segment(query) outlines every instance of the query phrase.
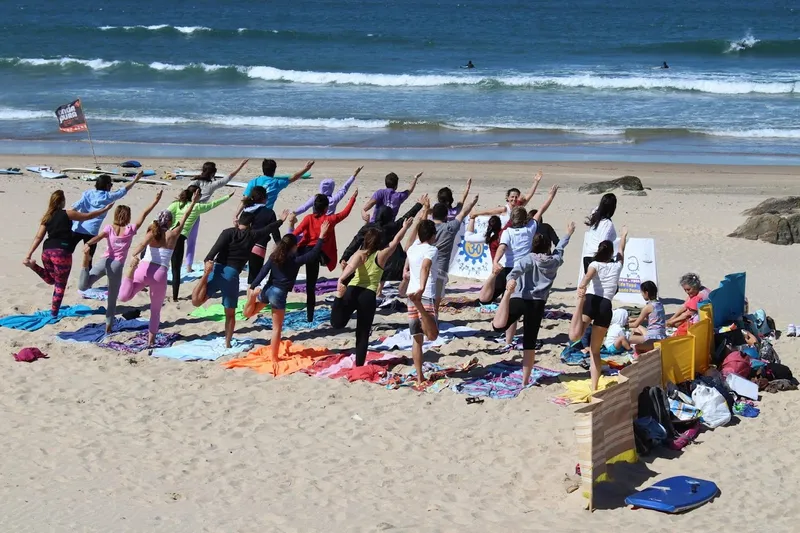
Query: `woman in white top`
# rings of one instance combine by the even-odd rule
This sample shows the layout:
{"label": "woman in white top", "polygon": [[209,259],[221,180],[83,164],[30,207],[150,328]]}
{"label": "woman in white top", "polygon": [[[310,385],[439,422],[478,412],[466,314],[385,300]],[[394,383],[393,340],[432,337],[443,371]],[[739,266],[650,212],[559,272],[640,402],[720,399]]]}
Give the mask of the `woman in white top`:
{"label": "woman in white top", "polygon": [[623,267],[624,253],[627,237],[627,228],[623,226],[619,253],[615,255],[613,241],[605,240],[601,242],[578,287],[578,301],[572,320],[569,333],[570,341],[574,343],[580,341],[588,324],[592,324],[590,347],[591,357],[590,369],[592,390],[597,390],[601,366],[600,351],[612,319],[613,313],[611,301],[617,291],[620,275]]}
{"label": "woman in white top", "polygon": [[607,193],[602,197],[598,206],[586,221],[588,228],[585,235],[582,255],[583,259],[582,264],[584,274],[586,273],[589,264],[592,260],[600,244],[604,241],[610,241],[613,243],[617,237],[616,231],[612,221],[617,205],[617,197],[612,193]]}
{"label": "woman in white top", "polygon": [[[197,186],[200,190],[200,203],[208,203],[215,191],[228,184],[244,167],[248,163],[249,159],[244,159],[238,168],[225,177],[216,179],[217,168],[214,162],[208,162],[204,163],[200,174],[190,182],[190,186],[192,185]],[[195,223],[187,239],[186,245],[185,262],[187,271],[191,272],[193,263],[197,239],[199,231],[200,221],[199,218]]]}
{"label": "woman in white top", "polygon": [[[150,313],[148,346],[153,346],[160,324],[160,312],[166,297],[167,285],[167,273],[169,269],[172,255],[186,221],[200,197],[200,191],[196,189],[190,208],[186,210],[181,220],[173,227],[173,214],[168,210],[162,211],[156,220],[149,227],[145,238],[132,253],[132,258],[129,270],[123,278],[119,293],[119,300],[123,302],[130,301],[134,296],[145,288],[149,288],[150,304]],[[139,255],[145,250],[142,262]]]}

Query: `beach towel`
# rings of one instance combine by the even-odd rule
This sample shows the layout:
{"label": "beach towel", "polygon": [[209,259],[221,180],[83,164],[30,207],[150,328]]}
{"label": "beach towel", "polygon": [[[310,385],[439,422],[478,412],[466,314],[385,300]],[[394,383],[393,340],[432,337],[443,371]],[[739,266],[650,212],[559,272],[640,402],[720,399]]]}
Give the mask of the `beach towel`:
{"label": "beach towel", "polygon": [[[561,380],[568,391],[558,396],[562,405],[568,405],[574,403],[588,403],[593,393],[591,390],[591,379],[580,380],[576,380],[562,374]],[[601,391],[617,384],[617,379],[601,376],[598,385],[598,390]]]}
{"label": "beach towel", "polygon": [[328,349],[319,347],[308,347],[298,344],[294,344],[288,339],[280,342],[278,361],[272,361],[271,346],[260,347],[251,351],[244,357],[223,362],[222,366],[229,369],[238,368],[249,368],[260,374],[270,374],[277,377],[294,373],[309,367],[318,360],[333,354]]}
{"label": "beach towel", "polygon": [[191,361],[204,360],[213,361],[223,356],[234,355],[247,351],[252,350],[254,343],[253,338],[233,338],[231,342],[231,348],[225,348],[225,339],[223,336],[210,335],[173,346],[167,347],[159,348],[152,351],[151,356],[155,357],[175,359],[182,361]]}
{"label": "beach towel", "polygon": [[457,384],[453,385],[452,389],[456,392],[473,396],[483,396],[498,399],[509,399],[517,397],[524,389],[537,385],[541,379],[558,377],[562,372],[534,366],[528,386],[523,388],[522,381],[522,367],[520,363],[509,361],[502,361],[486,367],[486,375],[479,378],[471,378]]}
{"label": "beach towel", "polygon": [[149,331],[139,331],[132,335],[128,332],[122,332],[106,336],[104,340],[98,343],[98,346],[125,353],[137,353],[147,349],[156,349],[171,346],[181,336],[174,333],[157,333],[153,345],[149,347],[147,346]]}
{"label": "beach towel", "polygon": [[82,298],[87,299],[99,301],[107,301],[108,297],[108,287],[103,287],[101,288],[90,288],[84,291],[78,291]]}
{"label": "beach towel", "polygon": [[[185,265],[182,266],[181,273],[181,282],[184,283],[196,280],[201,278],[203,274],[204,270],[204,265],[201,263],[194,263],[192,267],[193,268],[192,272],[187,272]],[[168,283],[172,283],[172,277],[171,268],[168,271]]]}
{"label": "beach towel", "polygon": [[482,314],[495,314],[498,308],[498,304],[495,303],[483,304],[479,302],[479,312]]}
{"label": "beach towel", "polygon": [[[73,332],[66,331],[57,333],[57,338],[64,341],[75,342],[94,343],[99,342],[106,337],[106,327],[105,323],[95,323],[86,325]],[[136,331],[148,328],[148,321],[137,319],[130,320],[120,319],[116,319],[112,327],[112,334],[121,331]]]}
{"label": "beach towel", "polygon": [[[196,308],[188,315],[195,318],[204,318],[210,321],[219,322],[224,322],[225,319],[224,308],[222,304],[212,304],[212,305]],[[243,316],[243,311],[246,301],[241,299],[237,305],[236,316],[236,320],[248,320]],[[287,303],[286,308],[288,310],[304,309],[306,304],[297,302],[295,303]],[[268,305],[262,312],[270,312],[272,308]]]}
{"label": "beach towel", "polygon": [[467,372],[478,365],[478,358],[476,357],[460,365],[451,367],[443,367],[434,363],[426,362],[423,363],[423,374],[428,377],[422,384],[418,384],[416,378],[416,370],[412,369],[409,373],[390,372],[378,382],[391,390],[398,389],[402,387],[409,387],[418,392],[428,392],[437,393],[451,386],[450,375],[460,372]]}
{"label": "beach towel", "polygon": [[[338,279],[328,279],[322,278],[317,281],[315,288],[315,294],[318,295],[335,292],[337,288]],[[306,290],[306,281],[297,281],[293,287],[292,292],[305,294]]]}
{"label": "beach towel", "polygon": [[60,308],[58,315],[54,317],[49,309],[35,312],[29,315],[10,315],[0,318],[0,327],[28,331],[36,331],[49,324],[54,324],[65,318],[76,317],[83,317],[95,314],[105,314],[105,307],[100,307],[96,309],[83,305],[76,305],[72,306],[64,306]]}
{"label": "beach towel", "polygon": [[[455,326],[449,323],[441,323],[439,326],[440,330],[438,338],[434,341],[430,341],[426,340],[423,345],[423,350],[428,350],[432,348],[444,345],[456,338],[461,338],[471,336],[480,330],[465,326]],[[369,345],[371,349],[376,351],[395,350],[410,350],[412,346],[412,339],[409,329],[403,329],[394,335],[374,342]]]}
{"label": "beach towel", "polygon": [[545,319],[554,320],[572,320],[573,314],[568,312],[557,310],[547,310],[544,316]]}
{"label": "beach towel", "polygon": [[[288,331],[295,331],[313,329],[317,329],[330,322],[331,311],[329,307],[320,307],[315,310],[314,318],[312,322],[308,322],[305,309],[286,313],[284,317],[283,330]],[[267,328],[272,329],[272,321],[271,317],[261,316],[253,324]]]}
{"label": "beach towel", "polygon": [[302,370],[302,372],[314,377],[335,379],[344,378],[351,382],[356,381],[365,381],[376,383],[387,374],[388,369],[398,364],[412,364],[411,360],[407,357],[389,353],[367,352],[366,364],[358,368],[355,364],[355,354],[336,354],[317,361],[309,367]]}

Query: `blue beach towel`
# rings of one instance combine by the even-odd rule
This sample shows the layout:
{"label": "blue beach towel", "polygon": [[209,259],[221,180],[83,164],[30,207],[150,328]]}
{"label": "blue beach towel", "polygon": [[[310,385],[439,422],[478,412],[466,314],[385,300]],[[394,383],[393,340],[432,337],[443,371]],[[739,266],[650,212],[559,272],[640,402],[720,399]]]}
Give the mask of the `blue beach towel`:
{"label": "blue beach towel", "polygon": [[[315,329],[319,329],[322,325],[330,322],[331,315],[331,311],[329,307],[322,307],[315,309],[313,322],[307,322],[306,309],[286,313],[284,317],[283,330],[292,331]],[[259,317],[254,323],[260,326],[271,329],[273,320],[269,317]]]}
{"label": "blue beach towel", "polygon": [[[187,272],[185,265],[182,266],[181,271],[181,282],[184,283],[199,279],[202,277],[204,270],[204,265],[201,263],[193,263],[193,272]],[[168,272],[168,283],[172,283],[172,279],[171,268]]]}
{"label": "blue beach towel", "polygon": [[[75,331],[70,332],[68,331],[58,333],[57,338],[64,341],[75,342],[95,343],[102,340],[106,337],[105,326],[104,322],[86,325]],[[112,333],[123,331],[134,331],[148,328],[148,322],[140,319],[127,320],[123,319],[116,319],[112,328]]]}
{"label": "blue beach towel", "polygon": [[472,396],[480,396],[498,399],[509,399],[517,397],[524,388],[529,388],[537,384],[540,380],[559,376],[561,372],[534,366],[528,387],[522,387],[522,369],[521,364],[508,361],[502,361],[486,367],[487,374],[480,378],[468,379],[451,387],[454,391]]}
{"label": "blue beach towel", "polygon": [[56,323],[65,318],[76,317],[83,317],[95,314],[105,314],[105,307],[100,307],[96,309],[83,305],[77,305],[73,306],[65,306],[61,307],[57,316],[52,316],[51,311],[47,310],[38,311],[33,314],[27,315],[11,315],[0,318],[0,327],[4,327],[12,329],[28,331],[36,331],[47,325]]}
{"label": "blue beach towel", "polygon": [[203,338],[194,340],[169,347],[163,348],[158,348],[152,351],[151,355],[154,357],[169,358],[184,361],[191,361],[204,360],[213,361],[221,357],[229,355],[233,355],[252,350],[254,345],[253,338],[235,338],[231,340],[232,347],[229,349],[225,347],[225,341],[224,337],[211,335]]}

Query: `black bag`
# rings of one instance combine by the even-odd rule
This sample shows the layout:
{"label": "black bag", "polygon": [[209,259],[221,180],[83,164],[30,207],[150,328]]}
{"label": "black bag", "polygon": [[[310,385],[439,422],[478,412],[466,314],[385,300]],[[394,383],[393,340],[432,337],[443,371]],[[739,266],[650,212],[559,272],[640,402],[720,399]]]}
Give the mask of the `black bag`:
{"label": "black bag", "polygon": [[764,367],[764,371],[763,373],[766,378],[771,381],[781,379],[785,379],[794,382],[794,378],[789,367],[786,366],[779,363],[769,363]]}
{"label": "black bag", "polygon": [[672,423],[669,407],[669,400],[665,391],[659,387],[645,387],[638,397],[638,418],[651,417],[659,423],[666,430],[668,439],[671,440],[677,437],[677,433]]}

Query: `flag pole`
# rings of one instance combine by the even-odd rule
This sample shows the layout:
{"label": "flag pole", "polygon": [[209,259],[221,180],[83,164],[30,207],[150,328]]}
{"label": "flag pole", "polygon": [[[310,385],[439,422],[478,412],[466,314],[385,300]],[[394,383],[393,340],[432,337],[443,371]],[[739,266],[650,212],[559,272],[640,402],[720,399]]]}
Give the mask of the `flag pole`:
{"label": "flag pole", "polygon": [[84,111],[84,120],[86,127],[87,134],[96,169],[100,169],[99,164],[96,156],[90,131],[88,124],[88,118],[86,118]]}

